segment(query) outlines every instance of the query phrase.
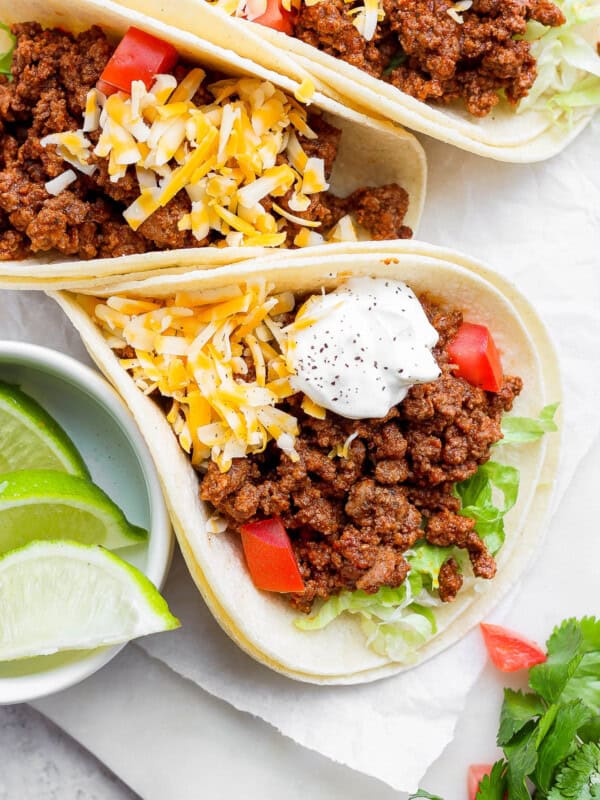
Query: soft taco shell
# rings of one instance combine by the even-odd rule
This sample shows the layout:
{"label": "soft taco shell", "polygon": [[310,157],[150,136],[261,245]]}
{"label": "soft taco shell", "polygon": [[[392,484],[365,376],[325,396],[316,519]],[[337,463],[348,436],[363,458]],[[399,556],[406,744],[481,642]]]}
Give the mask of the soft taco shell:
{"label": "soft taco shell", "polygon": [[[331,190],[342,197],[367,184],[375,186],[396,182],[405,188],[411,200],[404,223],[416,231],[421,215],[425,197],[427,171],[424,151],[415,137],[392,124],[357,112],[320,93],[315,93],[311,102],[323,111],[326,119],[344,132],[331,180]],[[6,24],[36,20],[46,27],[59,27],[76,33],[98,24],[110,36],[119,39],[132,24],[173,44],[184,59],[191,63],[196,62],[230,75],[252,75],[272,82],[292,96],[302,81],[282,76],[216,44],[198,38],[135,10],[129,10],[111,0],[21,0],[17,3],[0,0],[0,21]],[[141,279],[164,272],[170,274],[196,268],[210,269],[271,252],[262,248],[226,248],[206,247],[155,252],[139,255],[83,261],[43,256],[22,261],[0,262],[0,289],[51,289],[93,287],[116,277],[135,274]]]}
{"label": "soft taco shell", "polygon": [[[292,624],[296,614],[282,598],[255,590],[247,572],[237,537],[228,534],[208,535],[204,527],[209,512],[198,497],[198,480],[161,410],[135,387],[86,311],[90,299],[63,292],[52,294],[77,328],[91,356],[121,394],[137,420],[156,461],[179,542],[195,582],[217,620],[233,640],[251,656],[275,670],[298,680],[327,684],[368,682],[409,668],[380,657],[366,647],[364,637],[355,618],[340,618],[320,632],[301,632]],[[426,291],[464,309],[466,317],[489,325],[502,352],[505,370],[522,376],[526,386],[515,407],[516,414],[536,415],[544,404],[560,400],[560,383],[555,353],[543,325],[530,304],[505,280],[460,254],[413,242],[386,245],[358,245],[345,253],[338,245],[327,252],[328,258],[296,255],[284,265],[276,259],[249,262],[211,271],[150,279],[130,293],[139,296],[165,296],[180,288],[214,288],[261,276],[281,290],[308,291],[334,286],[349,275],[384,276],[407,281],[417,292]],[[456,642],[492,609],[523,574],[540,539],[548,515],[558,456],[558,436],[554,434],[530,445],[502,450],[502,461],[519,467],[522,476],[519,502],[506,518],[507,541],[498,557],[498,576],[491,582],[480,581],[475,589],[461,592],[456,602],[438,612],[439,633],[418,653],[417,664],[429,658]]]}
{"label": "soft taco shell", "polygon": [[[176,15],[172,4],[162,0],[118,0],[122,5],[139,10],[203,38],[210,32],[211,40],[225,47],[233,46],[236,51],[264,66],[298,80],[308,72],[323,91],[371,114],[381,116],[412,129],[479,155],[509,162],[535,162],[554,156],[579,134],[593,116],[593,110],[573,125],[556,125],[547,114],[533,111],[518,114],[505,103],[483,119],[476,119],[461,107],[443,108],[423,103],[358,68],[324,53],[302,41],[267,27],[229,16],[222,10],[203,0],[176,0]],[[600,35],[600,22],[584,32],[594,45]]]}

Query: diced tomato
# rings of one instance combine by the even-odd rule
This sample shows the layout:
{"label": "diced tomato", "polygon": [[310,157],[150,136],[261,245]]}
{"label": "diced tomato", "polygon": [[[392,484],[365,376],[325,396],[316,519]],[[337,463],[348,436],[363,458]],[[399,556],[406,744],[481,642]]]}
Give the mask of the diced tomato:
{"label": "diced tomato", "polygon": [[484,776],[490,774],[493,764],[474,764],[469,766],[467,779],[468,791],[468,796],[469,800],[475,800],[480,782]]}
{"label": "diced tomato", "polygon": [[172,45],[131,26],[117,47],[105,68],[97,85],[99,90],[108,95],[118,91],[131,92],[131,85],[133,81],[141,79],[149,90],[155,76],[172,71],[178,59],[177,51]]}
{"label": "diced tomato", "polygon": [[546,654],[538,644],[509,629],[496,625],[481,623],[480,627],[489,656],[496,667],[504,672],[512,672],[524,669],[528,669],[538,664],[545,662],[547,658]]}
{"label": "diced tomato", "polygon": [[[290,35],[293,35],[293,14],[282,7],[280,0],[266,0],[266,11],[258,16],[252,18],[253,22],[263,25]],[[251,0],[247,0],[246,8],[248,13],[253,16],[255,6],[258,5],[261,10],[265,0],[258,0],[258,2]]]}
{"label": "diced tomato", "polygon": [[469,323],[462,323],[455,337],[448,346],[447,350],[451,360],[457,367],[454,374],[463,378],[473,385],[478,386],[487,391],[498,392],[502,384],[503,372],[499,354],[490,332],[486,326]]}
{"label": "diced tomato", "polygon": [[281,520],[276,517],[241,526],[241,536],[248,568],[255,586],[260,589],[275,592],[300,592],[304,590],[304,585],[289,538]]}

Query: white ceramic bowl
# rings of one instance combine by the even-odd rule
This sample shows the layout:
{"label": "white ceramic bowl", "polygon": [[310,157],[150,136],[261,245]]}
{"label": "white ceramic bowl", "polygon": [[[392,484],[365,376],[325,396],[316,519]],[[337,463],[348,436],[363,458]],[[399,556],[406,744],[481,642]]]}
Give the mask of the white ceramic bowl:
{"label": "white ceramic bowl", "polygon": [[[146,544],[120,550],[118,554],[143,571],[157,587],[161,588],[170,564],[173,544],[172,532],[157,473],[147,447],[132,416],[114,389],[96,372],[74,359],[56,351],[25,343],[0,341],[0,380],[16,384],[41,404],[68,433],[81,453],[95,482],[120,506],[130,521],[147,529],[150,536]],[[10,662],[0,662],[0,704],[25,702],[72,686],[95,672],[117,654],[122,645],[89,651],[76,651]]]}

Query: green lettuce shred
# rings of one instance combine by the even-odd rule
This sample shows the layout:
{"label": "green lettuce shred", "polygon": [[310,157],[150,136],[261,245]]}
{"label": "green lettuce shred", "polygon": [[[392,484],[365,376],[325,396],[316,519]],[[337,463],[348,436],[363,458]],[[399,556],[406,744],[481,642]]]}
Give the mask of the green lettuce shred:
{"label": "green lettuce shred", "polygon": [[425,580],[425,588],[430,589],[439,589],[439,572],[444,562],[449,558],[455,554],[456,548],[452,547],[440,547],[423,542],[420,542],[413,550],[413,554],[408,557],[408,561],[411,567],[411,575],[416,572],[420,574]]}
{"label": "green lettuce shred", "polygon": [[11,69],[13,54],[16,43],[16,38],[12,33],[8,26],[0,22],[0,50],[5,49],[0,55],[0,74],[7,75],[12,77]]}
{"label": "green lettuce shred", "polygon": [[558,431],[558,427],[554,419],[559,403],[555,403],[550,405],[545,406],[541,411],[538,418],[533,418],[509,416],[504,418],[502,424],[503,439],[497,445],[514,444],[521,444],[535,441],[542,437],[545,433]]}
{"label": "green lettuce shred", "polygon": [[408,663],[413,660],[416,652],[437,631],[435,618],[430,609],[414,601],[423,591],[423,582],[419,572],[411,572],[405,582],[399,588],[381,587],[376,594],[368,594],[360,590],[352,592],[344,591],[323,603],[315,615],[296,619],[294,624],[303,631],[321,630],[343,613],[357,614],[360,618],[361,627],[367,639],[367,645],[380,655],[387,656],[399,662]]}
{"label": "green lettuce shred", "polygon": [[600,57],[595,48],[596,36],[592,42],[583,35],[600,17],[600,0],[554,0],[566,17],[565,25],[554,28],[549,28],[533,20],[528,23],[526,39],[532,43],[531,51],[537,62],[538,76],[528,95],[521,100],[517,107],[517,113],[531,110],[549,113],[555,121],[570,124],[575,123],[591,109],[600,104]]}
{"label": "green lettuce shred", "polygon": [[[517,501],[520,477],[518,468],[490,461],[480,466],[476,474],[467,480],[455,485],[454,493],[461,501],[460,515],[476,519],[475,530],[492,554],[497,554],[505,540],[504,517],[514,506]],[[502,495],[502,503],[497,506],[494,489]]]}

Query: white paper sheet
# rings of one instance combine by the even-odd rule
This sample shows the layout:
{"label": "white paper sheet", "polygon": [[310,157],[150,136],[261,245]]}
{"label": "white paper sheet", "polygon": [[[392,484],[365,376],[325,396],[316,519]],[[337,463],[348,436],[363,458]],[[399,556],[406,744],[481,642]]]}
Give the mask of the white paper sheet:
{"label": "white paper sheet", "polygon": [[[559,484],[562,493],[600,428],[600,211],[600,118],[565,153],[549,162],[527,166],[490,162],[432,141],[426,142],[430,166],[429,198],[419,238],[468,252],[512,278],[536,303],[557,342],[565,386],[564,425],[565,448]],[[177,561],[166,589],[167,598],[184,623],[183,630],[150,638],[142,643],[146,651],[215,695],[269,722],[297,742],[403,790],[414,790],[422,774],[449,742],[466,697],[485,661],[478,634],[472,634],[444,655],[407,674],[368,686],[316,688],[283,679],[251,661],[221,633]],[[41,297],[0,294],[0,336],[38,341],[81,356],[81,346],[61,323],[57,310]]]}

